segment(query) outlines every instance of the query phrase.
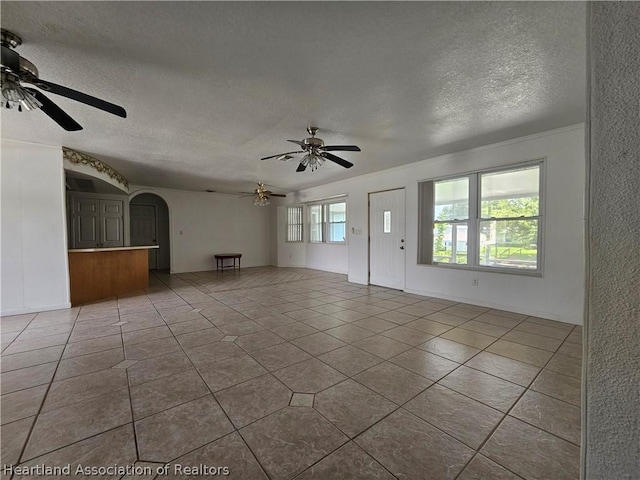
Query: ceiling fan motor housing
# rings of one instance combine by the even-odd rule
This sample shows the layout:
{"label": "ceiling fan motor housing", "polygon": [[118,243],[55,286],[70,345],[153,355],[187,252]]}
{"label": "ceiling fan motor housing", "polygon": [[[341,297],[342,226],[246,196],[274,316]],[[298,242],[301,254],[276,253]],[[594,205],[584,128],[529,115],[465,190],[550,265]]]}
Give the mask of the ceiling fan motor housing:
{"label": "ceiling fan motor housing", "polygon": [[324,141],[319,138],[315,138],[316,133],[319,129],[318,127],[308,126],[307,131],[312,137],[306,138],[302,141],[302,146],[305,151],[310,151],[317,154],[319,148],[324,147]]}
{"label": "ceiling fan motor housing", "polygon": [[1,35],[0,40],[2,44],[7,46],[13,48],[20,46],[22,42],[21,38],[17,35],[5,29],[1,29]]}
{"label": "ceiling fan motor housing", "polygon": [[321,139],[313,137],[311,137],[303,140],[304,146],[305,144],[306,149],[318,149],[323,146],[324,146],[324,141]]}
{"label": "ceiling fan motor housing", "polygon": [[[38,78],[39,72],[33,63],[23,57],[20,56],[12,50],[22,44],[20,37],[2,28],[0,43],[3,45],[3,60],[6,55],[15,61],[7,63],[15,63],[15,65],[6,65],[4,61],[2,65],[3,69],[8,69],[15,75],[27,77],[30,80]],[[8,51],[4,49],[5,48],[10,50]]]}

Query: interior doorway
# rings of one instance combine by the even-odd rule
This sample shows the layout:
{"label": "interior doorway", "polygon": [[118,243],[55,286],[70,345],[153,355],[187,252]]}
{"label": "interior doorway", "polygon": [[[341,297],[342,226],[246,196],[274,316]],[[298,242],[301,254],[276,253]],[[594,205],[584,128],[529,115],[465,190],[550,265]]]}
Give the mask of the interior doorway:
{"label": "interior doorway", "polygon": [[165,201],[160,197],[152,193],[143,193],[132,198],[129,205],[130,219],[130,240],[131,246],[146,245],[159,245],[158,249],[149,249],[149,270],[170,270],[170,264],[169,210]]}
{"label": "interior doorway", "polygon": [[405,190],[402,188],[369,194],[369,272],[370,276],[369,283],[395,289],[403,290],[405,286]]}

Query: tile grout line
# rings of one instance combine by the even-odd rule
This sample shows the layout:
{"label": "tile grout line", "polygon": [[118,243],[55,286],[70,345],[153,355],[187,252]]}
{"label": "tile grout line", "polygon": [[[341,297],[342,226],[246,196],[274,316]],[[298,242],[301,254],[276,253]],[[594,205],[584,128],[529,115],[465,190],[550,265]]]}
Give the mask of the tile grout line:
{"label": "tile grout line", "polygon": [[[184,346],[180,343],[171,329],[169,328],[174,339],[175,339],[183,353],[188,360],[199,377],[209,391],[212,398],[216,403],[220,410],[225,416],[225,417],[233,429],[233,431],[196,448],[177,457],[165,463],[169,463],[181,457],[212,443],[221,439],[232,433],[236,432],[242,440],[245,445],[249,450],[257,463],[267,476],[266,470],[259,461],[257,457],[253,451],[247,443],[227,413],[221,405],[215,395],[197,367],[193,362],[185,350]],[[134,435],[136,438],[136,447],[137,445],[137,433],[135,427],[135,421],[134,423]],[[161,313],[156,309],[159,315],[164,319]],[[182,296],[176,293],[180,298],[184,299]],[[208,321],[210,320],[208,319],[202,315],[200,315]],[[140,459],[139,455],[137,459]],[[187,304],[192,305],[187,302]],[[162,411],[169,410],[166,409]]]}
{"label": "tile grout line", "polygon": [[[54,382],[55,376],[62,360],[62,358],[72,332],[76,325],[81,307],[75,317],[72,329],[69,333],[63,349],[58,360],[55,368],[50,380],[47,385],[47,388],[38,409],[37,413],[35,414],[33,422],[26,437],[16,461],[16,465],[20,465],[23,457],[28,445],[32,438],[33,432],[47,398],[50,390]],[[50,452],[46,452],[33,458],[36,458]],[[11,479],[14,475],[12,472]]]}
{"label": "tile grout line", "polygon": [[[135,421],[132,396],[131,393],[131,385],[130,385],[128,368],[125,369],[125,377],[127,385],[127,389],[131,416],[131,427],[133,434],[134,445],[137,462],[140,461],[140,454],[137,435]],[[124,338],[124,333],[121,326],[119,326],[123,355],[123,361],[126,361],[126,354]],[[122,321],[120,312],[119,303],[119,297],[116,297],[118,308],[118,323]]]}
{"label": "tile grout line", "polygon": [[[259,364],[268,371],[267,372],[265,375],[269,374],[275,378],[281,383],[283,382],[270,371],[263,366],[259,361],[252,356],[251,355],[250,353],[240,346],[245,352],[247,354],[252,358]],[[287,405],[265,416],[255,420],[252,422],[248,424],[243,426],[242,428],[244,428],[258,421],[268,417],[288,407],[288,405]],[[246,442],[240,431],[240,429],[236,429],[237,432],[243,440],[243,441],[246,445],[254,456],[262,468],[262,466],[259,461],[257,457],[253,451],[248,444],[246,444]],[[324,417],[321,412],[317,411],[314,407],[312,407],[314,411],[315,411],[328,421],[331,426],[339,431],[340,431],[334,424]],[[221,391],[232,388],[236,386],[250,381],[254,379],[249,379],[244,382],[239,383],[228,387],[225,389],[221,390]],[[342,444],[334,450],[335,451],[343,446],[350,441],[352,441],[352,439],[350,439],[348,435],[344,435],[346,436],[348,440],[343,444]],[[328,457],[333,451],[328,454],[319,459],[317,463]],[[229,418],[229,420],[234,428],[235,430],[235,425],[231,421]],[[300,474],[301,474],[309,468],[311,467],[309,467],[300,472]],[[294,365],[301,363],[307,360],[303,360],[303,361],[293,364]],[[317,357],[312,355],[311,359],[312,358],[314,358],[318,360]],[[283,384],[285,387],[291,391],[287,385]],[[397,411],[400,407],[398,406],[397,408],[392,411]],[[291,343],[287,340],[283,339],[286,343]],[[213,393],[211,390],[212,395],[215,397],[214,391]],[[347,379],[350,379],[352,377],[347,377]],[[337,347],[335,350],[338,348],[343,348],[341,347]],[[288,368],[288,366],[284,367],[282,368]],[[323,354],[325,353],[329,353],[327,352],[323,352]],[[205,380],[205,383],[208,387],[208,383],[207,385]],[[221,408],[223,411],[225,410],[221,407]],[[365,386],[365,388],[366,388],[368,389],[369,388]],[[394,412],[390,412],[389,414],[393,413]],[[379,464],[380,463],[376,461],[376,463],[377,463]],[[325,363],[321,361],[322,360],[319,360],[323,363]],[[196,368],[197,371],[197,367],[193,366]],[[270,347],[266,347],[264,348],[268,348]],[[257,378],[259,377],[255,377],[253,378]],[[387,414],[384,418],[386,418]],[[346,381],[346,378],[345,380],[342,381]],[[291,366],[293,366],[292,365],[288,365]],[[342,432],[343,434],[345,433],[343,432]],[[240,313],[242,312],[237,312]],[[332,351],[334,350],[329,350]],[[343,382],[338,382],[341,383]],[[330,388],[332,387],[327,387]],[[291,392],[294,393],[296,392]],[[314,396],[316,395],[315,393]],[[266,469],[265,472],[266,474]],[[278,345],[277,343],[276,345]],[[260,348],[259,350],[261,350]],[[308,351],[307,353],[309,353]],[[310,359],[306,359],[308,360]],[[331,368],[333,368],[332,366]],[[340,373],[342,373],[341,371]],[[393,401],[392,403],[394,403]],[[381,418],[380,420],[382,420]],[[201,448],[200,446],[199,448]],[[185,353],[186,355],[186,352]],[[198,372],[199,374],[199,371]],[[203,380],[204,382],[204,379]],[[209,389],[210,391],[210,388]],[[216,400],[217,402],[217,399]],[[226,412],[225,413],[226,415]],[[365,452],[366,454],[366,451]],[[314,464],[315,466],[315,463]],[[385,469],[386,471],[386,468]],[[395,479],[395,476],[394,477]]]}
{"label": "tile grout line", "polygon": [[[62,446],[46,452],[39,455],[30,460],[35,459],[44,455],[47,455],[83,441],[114,430],[128,424],[122,424],[98,433],[89,436]],[[61,358],[64,353],[64,348],[55,370],[50,383],[44,397],[39,410],[36,416],[40,415],[42,407],[43,407],[50,388],[54,382],[55,376],[60,363],[65,359]],[[34,419],[34,422],[24,445],[22,449],[20,457],[17,463],[19,465],[22,456],[30,439],[32,431],[35,426],[36,421]],[[74,405],[88,400],[92,400],[102,395],[98,395],[98,396],[78,402],[73,403],[59,408],[64,408],[68,406]],[[74,327],[78,320],[78,315],[80,314],[76,315],[76,320],[74,320]],[[83,375],[77,375],[79,376],[69,377],[70,378],[75,378]],[[66,349],[66,346],[70,343],[68,342],[64,345]],[[68,380],[66,379],[60,380],[61,381]],[[79,358],[77,357],[69,357],[72,358]],[[72,335],[70,331],[69,336]],[[91,354],[84,354],[89,356]],[[101,353],[100,351],[95,353]],[[84,341],[89,341],[88,339]],[[94,373],[93,371],[89,373]],[[55,411],[54,409],[50,411]],[[47,411],[43,413],[48,413]]]}
{"label": "tile grout line", "polygon": [[[17,336],[6,345],[0,352],[0,354],[5,352],[18,338],[29,326],[37,316],[37,315],[42,312],[36,312],[31,320],[29,320],[22,330],[21,329]],[[15,333],[13,332],[5,332],[8,333]]]}
{"label": "tile grout line", "polygon": [[[504,414],[503,421],[499,422],[498,426],[502,424],[504,420],[515,406],[517,403],[522,397],[527,392],[531,389],[531,386],[535,381],[541,374],[545,369],[548,364],[555,356],[560,348],[566,343],[567,343],[567,339],[570,334],[574,329],[573,327],[569,332],[565,337],[565,338],[555,352],[550,352],[553,354],[552,355],[542,368],[535,366],[540,369],[534,378],[528,385],[529,386],[524,387],[525,389],[522,395],[519,397],[506,414]],[[198,369],[199,368],[195,366],[191,360],[191,359],[186,353],[185,347],[180,342],[177,338],[176,334],[173,331],[170,326],[166,322],[162,316],[153,302],[151,302],[155,309],[161,317],[163,320],[165,324],[169,329],[173,338],[177,341],[182,351],[186,356],[189,360],[189,361],[199,375],[201,374],[200,373]],[[469,358],[472,358],[488,348],[510,332],[514,330],[517,326],[526,321],[526,320],[531,317],[525,317],[525,318],[521,320],[521,321],[499,337],[486,347],[482,349],[476,354]],[[459,325],[455,326],[447,325],[447,326],[452,328],[450,328],[444,332],[443,333],[443,334],[453,329],[457,328],[461,328],[465,330],[463,326],[467,323],[473,321],[479,316],[480,316],[484,313],[486,313],[490,310],[485,311],[487,312],[482,312],[477,315],[474,317],[467,319],[466,320],[466,321]],[[356,348],[360,348],[349,342],[346,342],[346,345],[327,351],[329,352],[324,352],[316,356],[317,355],[313,355],[310,357],[319,360],[324,364],[330,366],[328,367],[335,368],[333,367],[322,360],[318,358],[320,356],[340,348],[344,348],[344,346],[353,346]],[[191,304],[183,297],[172,287],[170,285],[163,282],[167,289],[171,291],[188,305],[194,308],[192,304]],[[235,303],[237,304],[225,305],[240,314],[244,316],[250,321],[257,323],[255,320],[245,316],[241,311],[235,309],[233,305],[242,305],[242,303]],[[393,412],[389,413],[389,415],[392,413],[403,407],[402,405],[404,405],[410,401],[414,398],[419,395],[432,386],[431,384],[430,386],[420,392],[403,404],[395,409]],[[484,445],[488,439],[492,436],[495,431],[495,428],[489,435],[485,441],[478,449],[470,461],[477,456],[477,454]],[[240,345],[239,345],[241,349],[255,361],[259,364],[264,367],[261,362],[254,358],[250,352]],[[458,369],[463,364],[459,364],[454,370],[441,377],[435,382],[433,383],[437,383],[448,375],[452,373]],[[381,363],[375,364],[378,365],[383,362],[387,362],[399,355],[402,353],[399,354],[394,356],[387,359],[381,358],[374,354],[373,355],[381,359]],[[266,371],[263,375],[269,374],[274,377],[281,383],[283,382],[277,377],[268,369],[266,369]],[[358,374],[350,375],[346,375],[345,373],[346,379],[340,382],[338,382],[338,384],[343,382],[347,379],[352,379],[352,380],[357,382],[353,377]],[[246,380],[248,381],[237,383],[239,384],[232,385],[221,390],[222,391],[226,390],[228,388],[232,388],[235,386],[240,385],[243,383],[253,380],[253,379]],[[369,331],[373,334],[369,336],[374,336],[383,334],[384,332],[385,331],[381,332]],[[296,340],[297,339],[286,340],[288,339],[283,339],[283,343],[295,345],[296,344],[291,343],[292,340]],[[364,294],[358,297],[354,297],[357,299],[358,298],[367,297],[371,298],[373,294]],[[418,349],[418,345],[414,345],[406,344],[410,347],[408,351],[414,349]],[[123,337],[124,333],[121,328],[120,331],[121,338],[123,345],[123,350],[124,348],[124,339]],[[217,403],[217,400],[214,393],[210,388],[206,382],[204,382],[207,386],[209,390],[213,396]],[[234,432],[235,431],[239,433],[239,429],[235,428],[235,425],[231,421],[227,414],[227,417],[231,423],[231,424],[234,428]],[[208,296],[214,300],[214,301],[218,302],[220,301],[213,296],[213,292],[212,290],[212,294],[206,295]],[[404,324],[394,324],[394,326],[390,328],[393,329],[404,326]],[[328,282],[331,283],[338,283],[342,284],[345,282],[341,280],[335,280],[332,282]],[[54,375],[49,383],[48,388],[49,389],[51,386],[53,382],[53,378],[55,378],[55,372],[54,371]],[[472,330],[466,330],[473,333],[475,333],[485,335],[487,335],[482,332],[476,332]],[[386,310],[388,312],[397,310],[404,307],[398,307],[394,309],[390,309]],[[30,431],[27,441],[27,442],[23,448],[23,452],[27,444],[30,439],[31,433]],[[254,302],[259,303],[259,299],[254,298],[249,300]],[[77,315],[75,320],[74,321],[74,329],[78,321],[78,315]],[[513,342],[524,346],[532,348],[536,348],[529,345],[520,344],[517,342]],[[344,326],[348,325],[360,320],[356,320],[354,321],[345,323]],[[61,356],[58,360],[58,364],[56,367],[56,371],[59,365],[62,360]],[[292,317],[289,317],[296,321],[294,322],[296,323],[304,323]],[[264,350],[262,349],[266,348],[271,348],[269,347],[274,346],[276,345],[271,345],[271,346],[267,346],[257,350],[256,351]],[[339,301],[335,302],[325,302],[324,304],[328,305],[339,302]],[[315,307],[304,306],[300,305],[301,308],[309,308],[313,309]],[[536,392],[541,394],[555,399],[555,397],[547,395],[541,392]],[[376,305],[373,303],[367,303],[359,302],[365,305]],[[267,331],[271,332],[271,330],[261,325],[259,325]],[[437,312],[449,308],[449,306],[445,306],[445,307],[440,310],[435,311]],[[130,385],[128,385],[129,393],[130,396],[129,399],[131,403],[130,387],[131,389]],[[450,361],[450,359],[441,356],[437,354],[434,354],[440,357]],[[67,343],[65,344],[65,348],[68,343],[69,337],[73,331],[72,329],[72,331],[67,338]],[[277,412],[287,407],[282,407],[282,408],[276,411],[276,412],[272,412],[270,415]],[[518,361],[522,360],[512,359],[508,357],[504,357],[510,360]],[[203,315],[201,316],[204,318],[211,323],[211,322],[208,318]],[[371,390],[365,385],[363,385],[358,382],[358,384],[361,385],[369,390]],[[263,307],[269,308],[269,305],[265,306],[266,305],[261,305],[261,308],[265,308]],[[416,320],[419,319],[423,318],[429,314],[426,315],[421,317],[416,317]],[[303,360],[300,362],[298,362],[289,366],[291,366],[302,362],[307,360]],[[225,414],[226,416],[226,411],[218,404]],[[368,317],[364,317],[367,318],[373,318],[374,316],[375,315],[371,315]],[[253,287],[249,285],[245,288],[249,289]],[[366,352],[365,350],[359,349],[360,350],[367,353],[371,354],[371,352]],[[327,457],[328,455],[321,458],[323,459],[318,460],[318,462]],[[496,376],[496,378],[500,378],[501,380],[507,381],[509,380],[502,379],[501,378]],[[364,289],[358,289],[359,292],[366,290]],[[439,335],[432,337],[434,338],[438,338],[441,334]],[[324,333],[326,333],[327,328],[326,330],[320,330]],[[189,284],[193,287],[193,283],[187,282]],[[335,427],[333,428],[338,428],[330,422],[329,423]],[[299,338],[303,338],[309,335],[306,335],[302,337],[297,337]],[[545,432],[555,436],[557,436],[549,432]],[[494,375],[483,372],[483,373],[494,376]],[[364,433],[364,431],[359,434],[356,437]],[[219,328],[215,325],[213,325],[214,328]],[[46,395],[48,395],[48,390],[45,396],[45,400],[46,399]],[[424,378],[426,378],[430,381],[432,380],[427,377]],[[347,441],[352,441],[355,439],[350,439]],[[386,300],[388,299],[382,299],[381,302]],[[371,426],[364,430],[366,431],[369,428],[371,428]],[[337,448],[340,448],[345,445],[344,444],[339,447]],[[136,450],[137,448],[137,439],[136,441]],[[317,279],[313,279],[311,280],[317,281]],[[458,304],[453,304],[455,305],[450,305],[450,306],[454,306]],[[433,321],[435,320],[428,319],[427,320]],[[204,380],[200,375],[200,378],[204,381]],[[325,418],[321,413],[320,415],[324,418]],[[375,394],[380,395],[376,392],[374,392]],[[196,302],[196,304],[197,304],[202,302]],[[184,321],[188,323],[189,320]],[[470,359],[465,360],[469,362]],[[371,368],[375,367],[375,365],[373,366],[369,368]],[[40,409],[43,408],[41,404]],[[94,353],[100,353],[98,352],[91,352]],[[309,285],[310,288],[313,285]],[[201,292],[205,294],[207,293],[205,292]],[[278,312],[278,314],[283,314],[279,312]],[[177,324],[182,323],[184,322],[178,322],[179,323]],[[194,333],[192,332],[189,332],[186,334],[190,333]],[[333,335],[329,333],[329,335],[333,336]],[[532,333],[533,335],[537,335],[539,334],[534,334]],[[368,369],[366,369],[362,371],[366,371]],[[128,377],[128,371],[127,373],[127,379]],[[384,395],[381,395],[384,399]],[[481,402],[480,401],[481,404],[486,405]],[[132,410],[132,416],[133,414],[133,408]],[[254,421],[257,421],[261,419],[258,419]],[[257,464],[260,464],[259,460]],[[146,327],[149,328],[154,328],[152,327]],[[524,332],[526,333],[530,333],[531,332]],[[432,354],[434,353],[429,352],[427,352]],[[467,396],[463,394],[462,394],[460,395]],[[541,429],[539,430],[546,431],[542,429]],[[403,367],[399,366],[401,367],[399,368],[405,368]],[[357,372],[359,373],[357,374],[361,373],[363,372]],[[473,400],[477,401],[478,400],[472,399]],[[564,402],[568,404],[570,403],[566,402]],[[540,428],[535,426],[534,426],[536,428]],[[460,472],[464,471],[464,467],[462,471]],[[408,328],[412,328],[410,327],[405,327]],[[207,345],[211,345],[209,344],[204,344]],[[472,367],[467,367],[470,368],[474,368]],[[308,298],[312,298],[314,297],[310,297]],[[250,310],[246,310],[244,311],[248,311]],[[32,318],[32,320],[30,322],[34,320]],[[493,324],[489,324],[487,325],[491,325]],[[140,330],[144,330],[146,329],[142,329]],[[333,338],[337,338],[339,337],[335,337]],[[388,337],[386,338],[390,338],[392,337]],[[288,366],[286,367],[282,368],[287,368]],[[328,387],[326,388],[330,388],[332,387]],[[43,398],[43,402],[44,404],[44,400]],[[37,415],[39,415],[39,411]],[[35,426],[35,422],[34,420],[34,424]],[[33,426],[32,424],[32,428],[33,430]],[[450,436],[452,435],[446,434]],[[199,447],[197,448],[201,448],[203,447]],[[349,311],[351,308],[350,306]],[[324,391],[323,389],[321,392]],[[395,402],[391,402],[394,403],[395,405]],[[382,419],[378,420],[381,421]],[[372,426],[375,425],[374,423]],[[24,328],[27,329],[27,327]],[[293,283],[295,282],[290,282]],[[355,289],[354,292],[356,291]],[[247,302],[242,302],[245,303]],[[278,327],[273,327],[276,328]],[[308,334],[311,335],[313,334]],[[100,338],[102,337],[97,337]],[[146,342],[141,342],[144,343]],[[403,343],[405,342],[400,342]],[[278,345],[280,344],[275,344]],[[64,348],[63,351],[64,353]],[[424,375],[419,375],[422,376]],[[253,377],[256,378],[258,377]],[[536,390],[531,390],[534,391]],[[470,398],[472,397],[467,397]],[[556,399],[559,400],[561,399]],[[261,417],[264,418],[266,417]],[[376,424],[378,423],[377,421]],[[498,428],[497,426],[496,429]],[[135,433],[135,428],[134,431]],[[105,432],[100,432],[103,433]],[[222,438],[225,436],[221,437]],[[249,449],[248,445],[247,446]],[[65,447],[60,447],[63,448]],[[22,457],[22,452],[21,455]],[[308,466],[307,469],[309,468]]]}
{"label": "tile grout line", "polygon": [[[526,392],[530,390],[530,386],[532,385],[535,380],[540,374],[544,368],[544,367],[540,368],[539,366],[540,369],[538,373],[534,378],[529,385],[529,386],[524,387],[524,391],[522,393],[518,398],[513,404],[511,408],[506,412],[502,412],[498,410],[493,407],[482,402],[479,402],[479,403],[495,410],[504,416],[501,420],[496,426],[488,435],[477,450],[470,446],[465,444],[453,436],[436,426],[427,421],[428,424],[432,426],[447,435],[453,438],[459,442],[470,448],[474,450],[474,454],[460,472],[458,476],[463,472],[466,467],[480,451],[480,450],[493,434],[497,428],[501,425],[506,417],[509,416],[509,412],[511,411]],[[369,427],[359,434],[357,436],[364,434],[367,430],[371,428],[375,425],[380,422],[385,418],[401,408],[405,409],[404,408],[405,405],[418,396],[423,393],[434,385],[436,384],[440,385],[439,382],[441,380],[450,374],[457,370],[462,366],[465,365],[466,362],[462,364],[460,364],[453,370],[440,378],[431,385],[425,389],[415,395],[405,402],[395,410],[371,425]],[[472,358],[478,355],[484,351],[499,340],[505,335],[511,331],[513,331],[515,328],[526,320],[526,319],[527,318],[523,319],[512,327],[509,330],[499,337],[496,338],[496,340],[488,345],[483,349],[482,349],[472,357],[469,359],[467,359],[467,362]],[[482,313],[480,313],[480,314],[467,320],[467,321],[460,325],[452,328],[458,328],[467,323],[471,321],[474,321],[477,317],[482,315]],[[453,391],[466,397],[474,401],[478,402],[478,400],[474,399],[454,390]],[[396,355],[395,356],[388,359],[385,361],[389,361],[394,358],[400,355],[405,352],[401,352],[400,354]],[[539,430],[541,430],[552,435],[556,436],[558,436],[550,433],[552,432],[546,432],[545,430],[541,429]],[[510,360],[515,360],[508,357],[504,357]],[[496,376],[495,378],[498,378],[502,380],[506,380]],[[348,378],[352,379],[357,382],[357,380],[351,377]],[[433,380],[425,376],[425,378],[426,378],[431,381]],[[417,345],[413,346],[411,347],[413,348],[417,348]],[[424,421],[426,421],[420,417],[416,417]],[[547,363],[551,360],[551,356],[547,362]],[[437,336],[433,338],[438,338],[441,336]],[[517,385],[521,387],[522,387],[522,385],[514,384]],[[375,365],[371,367],[369,368],[374,368],[375,366]],[[365,384],[364,387],[368,388]],[[476,333],[481,333],[479,332],[473,332]],[[446,357],[442,357],[440,358],[445,358],[446,359]],[[448,359],[447,360],[451,361],[452,360]],[[473,368],[471,367],[466,367],[469,368]],[[358,381],[358,384],[363,385],[359,383]],[[421,317],[419,318],[423,318],[425,317]],[[384,395],[382,395],[385,399]],[[537,427],[535,428],[539,428],[541,427]],[[376,393],[377,395],[377,392],[373,392]],[[448,331],[452,329],[447,330]],[[395,328],[397,327],[392,327]],[[442,332],[445,333],[447,332]],[[487,372],[482,372],[485,373]],[[509,382],[512,383],[514,382]],[[327,387],[330,388],[332,387]],[[444,387],[447,388],[449,387]],[[553,398],[555,397],[550,397]]]}
{"label": "tile grout line", "polygon": [[[565,439],[534,425],[532,425],[514,416],[509,415],[518,404],[524,395],[529,391],[531,386],[537,379],[553,357],[551,357],[539,371],[525,389],[519,396],[506,413],[502,419],[487,436],[478,449],[477,454],[483,449],[486,444],[493,436],[498,429],[505,421],[509,417],[510,417],[523,422],[548,434],[566,441]],[[509,469],[491,457],[486,456],[492,461],[509,471]],[[470,460],[460,473],[461,474],[471,461]],[[568,442],[574,445],[572,442]]]}

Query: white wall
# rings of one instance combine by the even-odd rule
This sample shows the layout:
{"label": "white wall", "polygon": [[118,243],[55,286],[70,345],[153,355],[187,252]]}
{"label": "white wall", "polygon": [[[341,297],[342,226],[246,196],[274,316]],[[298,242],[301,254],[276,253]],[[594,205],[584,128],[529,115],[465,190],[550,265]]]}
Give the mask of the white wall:
{"label": "white wall", "polygon": [[1,188],[1,226],[0,239],[1,261],[1,315],[7,315],[70,307],[66,228],[66,218],[64,176],[61,148],[48,147],[26,143],[2,140],[0,166]]}
{"label": "white wall", "polygon": [[270,246],[269,259],[269,264],[272,266],[278,266],[278,244],[279,246],[278,237],[278,217],[280,209],[274,205],[269,212],[269,222],[270,226],[269,239]]}
{"label": "white wall", "polygon": [[289,243],[286,242],[286,206],[277,206],[277,261],[276,265],[279,267],[306,267],[307,263],[306,254],[307,250],[308,228],[303,228],[303,234],[305,238],[305,242]]}
{"label": "white wall", "polygon": [[[287,196],[287,201],[291,203],[307,202],[339,194],[348,194],[347,218],[349,235],[347,250],[348,281],[364,284],[368,283],[368,193],[402,187],[406,189],[406,291],[425,295],[462,301],[579,324],[582,323],[584,290],[584,125],[569,127],[427,160],[314,188],[303,190]],[[417,264],[418,212],[418,181],[427,179],[518,163],[546,157],[545,180],[544,257],[543,278],[520,275],[452,269]],[[289,255],[305,258],[306,266],[325,270],[327,265],[335,266],[339,257],[334,250],[315,250],[311,244],[305,244],[305,253],[298,252],[299,245],[284,243],[279,235],[278,266],[284,266]],[[284,232],[284,215],[278,215],[278,230]],[[480,279],[477,287],[472,286],[472,278]],[[363,230],[361,235],[352,234],[353,230]],[[366,153],[362,153],[361,161],[366,161]]]}
{"label": "white wall", "polygon": [[171,257],[171,273],[179,273],[210,270],[215,270],[216,265],[214,255],[218,253],[242,253],[241,266],[245,267],[271,265],[272,246],[272,206],[264,207],[253,206],[253,197],[242,197],[220,194],[147,187],[134,185],[130,187],[130,198],[142,192],[154,193],[166,200],[169,210]]}
{"label": "white wall", "polygon": [[[302,267],[344,274],[348,274],[348,245],[341,244],[309,243],[309,230],[306,222],[303,230],[303,242],[286,243],[286,206],[277,206],[277,267]],[[307,220],[306,216],[307,212],[305,209],[305,223]],[[349,219],[347,219],[347,227],[349,224]]]}
{"label": "white wall", "polygon": [[306,255],[306,266],[309,268],[344,274],[348,274],[348,256],[349,250],[347,245],[337,244],[307,244]]}

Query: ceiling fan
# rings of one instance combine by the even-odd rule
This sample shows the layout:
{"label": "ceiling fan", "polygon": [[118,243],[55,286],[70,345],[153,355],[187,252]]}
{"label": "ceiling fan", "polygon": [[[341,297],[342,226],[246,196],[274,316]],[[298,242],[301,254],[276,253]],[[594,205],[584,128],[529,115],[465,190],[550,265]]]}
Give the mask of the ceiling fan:
{"label": "ceiling fan", "polygon": [[286,161],[293,158],[291,155],[305,153],[304,157],[300,161],[299,165],[295,172],[304,172],[308,166],[312,171],[316,170],[326,159],[346,168],[351,168],[354,164],[328,152],[335,151],[353,151],[357,152],[361,151],[360,147],[353,145],[325,146],[323,140],[315,137],[319,127],[313,127],[309,126],[306,131],[312,136],[301,141],[293,140],[286,140],[300,146],[302,150],[283,153],[262,158],[261,160],[267,160],[273,158],[277,158],[282,161]]}
{"label": "ceiling fan", "polygon": [[126,118],[126,110],[119,106],[92,96],[39,78],[39,74],[36,66],[13,50],[23,43],[21,38],[2,28],[0,41],[1,45],[1,74],[2,104],[7,109],[17,107],[18,111],[40,109],[63,128],[68,131],[75,131],[83,129],[77,122],[40,91],[28,86],[23,86],[22,83],[32,85],[44,91],[63,96],[94,107],[115,115]]}
{"label": "ceiling fan", "polygon": [[273,194],[270,190],[266,189],[264,183],[258,181],[258,187],[252,193],[248,192],[240,192],[247,195],[255,195],[254,201],[254,205],[259,206],[265,206],[270,204],[270,197],[286,197],[286,194]]}

